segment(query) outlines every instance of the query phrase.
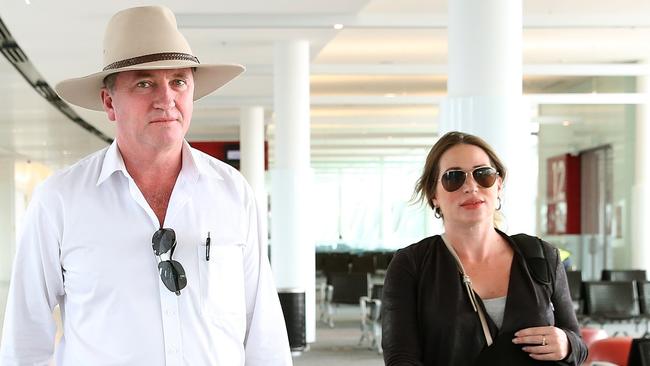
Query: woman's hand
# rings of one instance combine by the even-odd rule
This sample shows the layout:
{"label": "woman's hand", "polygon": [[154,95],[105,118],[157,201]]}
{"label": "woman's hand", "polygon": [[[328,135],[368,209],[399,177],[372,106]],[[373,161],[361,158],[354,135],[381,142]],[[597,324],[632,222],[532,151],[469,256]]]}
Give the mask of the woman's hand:
{"label": "woman's hand", "polygon": [[550,361],[558,361],[566,358],[570,350],[569,343],[565,332],[557,327],[550,326],[544,327],[533,327],[520,330],[514,334],[513,343],[518,344],[524,344],[523,351],[529,353],[530,357],[537,360]]}

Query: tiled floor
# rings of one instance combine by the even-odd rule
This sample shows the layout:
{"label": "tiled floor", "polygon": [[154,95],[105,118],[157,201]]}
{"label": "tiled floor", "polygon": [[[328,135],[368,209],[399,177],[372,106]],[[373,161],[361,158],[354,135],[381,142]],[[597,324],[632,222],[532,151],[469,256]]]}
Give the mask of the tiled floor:
{"label": "tiled floor", "polygon": [[330,328],[321,322],[317,323],[316,342],[311,344],[309,350],[293,358],[295,366],[330,366],[334,365],[341,366],[353,365],[364,366],[377,366],[384,365],[382,355],[378,354],[376,350],[369,349],[367,341],[363,346],[359,346],[359,341],[361,334],[359,308],[352,306],[338,309],[334,318],[335,324],[335,328]]}

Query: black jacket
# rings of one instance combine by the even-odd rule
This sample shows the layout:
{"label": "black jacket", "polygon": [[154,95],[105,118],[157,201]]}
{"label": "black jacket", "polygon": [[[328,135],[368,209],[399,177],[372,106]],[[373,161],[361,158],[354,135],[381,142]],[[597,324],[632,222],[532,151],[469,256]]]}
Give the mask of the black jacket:
{"label": "black jacket", "polygon": [[[387,365],[453,365],[466,366],[473,365],[486,343],[478,316],[474,311],[464,288],[454,259],[439,235],[425,239],[396,252],[387,271],[383,293],[382,310],[384,360]],[[555,284],[549,287],[539,283],[532,278],[522,253],[510,237],[498,231],[513,247],[514,253],[502,327],[499,331],[488,315],[488,324],[494,340],[512,339],[516,331],[529,327],[553,325],[564,330],[570,343],[570,354],[559,364],[580,365],[587,356],[587,349],[581,339],[568,287],[565,270],[554,247],[544,242],[544,253],[555,272]],[[480,296],[475,295],[482,307]],[[515,352],[522,352],[518,347]]]}

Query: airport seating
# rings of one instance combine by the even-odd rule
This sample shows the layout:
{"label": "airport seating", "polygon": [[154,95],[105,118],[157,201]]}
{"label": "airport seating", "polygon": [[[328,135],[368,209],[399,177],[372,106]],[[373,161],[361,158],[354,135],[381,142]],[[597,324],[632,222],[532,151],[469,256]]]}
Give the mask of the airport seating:
{"label": "airport seating", "polygon": [[574,309],[579,318],[584,312],[584,307],[582,281],[582,272],[579,270],[572,271],[566,271],[571,298],[573,302]]}
{"label": "airport seating", "polygon": [[605,269],[601,271],[601,281],[634,281],[641,282],[647,280],[645,270],[615,270]]}
{"label": "airport seating", "polygon": [[364,296],[369,296],[369,291],[370,275],[367,273],[356,273],[334,272],[330,274],[330,283],[327,287],[326,295],[326,309],[325,322],[331,327],[335,326],[333,316],[335,311],[335,307],[341,304],[355,305],[359,304],[359,299]]}
{"label": "airport seating", "polygon": [[588,348],[589,354],[587,359],[584,364],[587,365],[596,365],[600,362],[608,362],[620,366],[628,366],[628,362],[632,343],[632,337],[611,337],[599,340],[592,343]]}
{"label": "airport seating", "polygon": [[362,334],[358,345],[363,345],[364,341],[368,340],[371,348],[376,349],[379,353],[383,353],[381,346],[381,337],[382,333],[381,322],[381,300],[383,289],[383,285],[372,285],[371,296],[363,296],[359,299],[361,311],[361,328]]}
{"label": "airport seating", "polygon": [[638,323],[640,319],[639,301],[636,281],[587,281],[583,283],[585,294],[585,308],[583,325],[591,321],[602,324],[606,322],[626,321],[630,321]]}
{"label": "airport seating", "polygon": [[603,329],[590,327],[581,327],[580,330],[580,334],[586,346],[588,347],[594,342],[601,339],[607,338],[608,336],[607,332]]}

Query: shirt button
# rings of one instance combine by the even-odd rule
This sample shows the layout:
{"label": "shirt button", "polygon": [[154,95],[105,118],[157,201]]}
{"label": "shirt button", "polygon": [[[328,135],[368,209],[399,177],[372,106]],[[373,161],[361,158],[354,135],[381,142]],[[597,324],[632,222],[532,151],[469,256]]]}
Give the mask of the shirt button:
{"label": "shirt button", "polygon": [[174,311],[172,310],[166,310],[166,312],[165,312],[167,316],[171,316],[175,315]]}

